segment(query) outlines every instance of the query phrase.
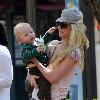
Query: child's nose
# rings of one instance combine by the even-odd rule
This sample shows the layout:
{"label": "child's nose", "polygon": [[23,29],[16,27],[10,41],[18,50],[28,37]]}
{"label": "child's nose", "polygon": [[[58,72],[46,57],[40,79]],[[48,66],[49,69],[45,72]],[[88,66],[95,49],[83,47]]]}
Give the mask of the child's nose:
{"label": "child's nose", "polygon": [[30,34],[30,37],[34,37],[34,35],[32,34]]}

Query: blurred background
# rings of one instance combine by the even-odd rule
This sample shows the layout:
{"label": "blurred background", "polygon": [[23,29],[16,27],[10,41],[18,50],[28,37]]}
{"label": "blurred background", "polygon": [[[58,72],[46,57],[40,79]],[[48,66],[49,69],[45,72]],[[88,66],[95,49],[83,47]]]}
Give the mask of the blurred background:
{"label": "blurred background", "polygon": [[[50,27],[55,26],[55,20],[60,16],[61,12],[61,10],[68,6],[67,2],[68,3],[70,3],[69,6],[72,7],[76,4],[78,3],[78,8],[82,10],[84,17],[84,21],[87,27],[87,30],[86,34],[90,42],[90,46],[89,49],[86,54],[85,61],[86,61],[85,68],[84,72],[82,73],[83,85],[83,100],[87,100],[85,99],[91,100],[94,98],[100,98],[100,78],[99,80],[100,72],[99,74],[100,67],[99,69],[100,63],[100,52],[99,54],[100,48],[100,0],[0,0],[0,22],[4,25],[6,32],[9,44],[9,49],[11,53],[14,67],[14,77],[12,86],[11,91],[11,100],[28,100],[28,96],[26,91],[25,90],[24,85],[24,81],[27,73],[24,65],[23,65],[20,53],[21,50],[19,45],[17,44],[14,36],[13,29],[16,24],[20,22],[29,22],[35,31],[37,37],[38,37],[46,32]],[[59,39],[59,38],[56,33],[54,36],[54,39]]]}

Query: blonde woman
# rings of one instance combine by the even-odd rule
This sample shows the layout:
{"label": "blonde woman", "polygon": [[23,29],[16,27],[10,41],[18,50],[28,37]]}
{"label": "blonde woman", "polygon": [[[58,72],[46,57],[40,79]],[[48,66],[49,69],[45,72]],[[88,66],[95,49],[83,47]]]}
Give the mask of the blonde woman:
{"label": "blonde woman", "polygon": [[[61,41],[56,41],[58,40],[51,41],[48,45],[48,54],[50,55],[50,59],[48,67],[46,68],[36,59],[35,58],[31,60],[36,64],[36,65],[41,72],[48,81],[52,84],[51,89],[51,100],[66,100],[66,97],[68,93],[70,85],[71,85],[71,80],[72,80],[74,76],[75,70],[78,66],[79,65],[80,65],[82,72],[84,68],[84,50],[85,46],[87,49],[89,46],[89,42],[85,34],[86,28],[83,22],[83,16],[82,12],[76,9],[69,8],[67,9],[62,10],[61,17],[56,20],[56,22],[59,32],[59,36],[61,37]],[[34,80],[33,81],[33,86],[34,84]],[[32,78],[34,79],[34,77]]]}

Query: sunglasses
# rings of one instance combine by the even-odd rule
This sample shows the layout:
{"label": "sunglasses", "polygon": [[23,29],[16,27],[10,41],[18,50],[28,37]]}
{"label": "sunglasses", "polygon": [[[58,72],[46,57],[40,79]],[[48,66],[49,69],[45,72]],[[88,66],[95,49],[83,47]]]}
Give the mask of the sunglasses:
{"label": "sunglasses", "polygon": [[56,22],[56,25],[57,27],[60,26],[60,28],[67,28],[69,24],[62,22]]}

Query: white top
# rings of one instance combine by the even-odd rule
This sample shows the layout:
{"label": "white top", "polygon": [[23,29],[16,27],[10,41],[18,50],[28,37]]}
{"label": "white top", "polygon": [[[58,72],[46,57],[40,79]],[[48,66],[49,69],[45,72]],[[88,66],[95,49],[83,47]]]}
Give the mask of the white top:
{"label": "white top", "polygon": [[[67,74],[59,80],[59,82],[52,84],[51,89],[51,97],[52,99],[50,100],[60,100],[66,98],[67,95],[71,84],[71,82],[75,74],[76,70],[78,66],[77,64],[69,73],[65,73]],[[52,59],[52,54],[54,53],[55,47],[56,45],[57,47],[58,41],[55,40],[51,42],[48,44],[48,51],[49,49],[48,55],[51,56]],[[80,53],[79,49],[74,49],[70,51],[69,56],[73,57],[75,60],[79,61],[80,59]]]}
{"label": "white top", "polygon": [[8,51],[7,47],[0,45],[0,100],[10,100],[10,88],[12,83],[13,75],[13,69],[11,57],[9,50]]}
{"label": "white top", "polygon": [[64,98],[66,98],[67,95],[70,88],[71,82],[75,74],[76,69],[75,71],[75,69],[78,67],[74,67],[74,69],[73,69],[66,75],[62,78],[60,79],[58,83],[52,84],[51,89],[51,94],[52,100],[60,100]]}

